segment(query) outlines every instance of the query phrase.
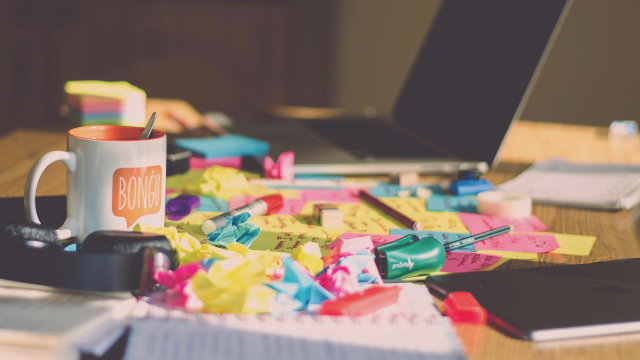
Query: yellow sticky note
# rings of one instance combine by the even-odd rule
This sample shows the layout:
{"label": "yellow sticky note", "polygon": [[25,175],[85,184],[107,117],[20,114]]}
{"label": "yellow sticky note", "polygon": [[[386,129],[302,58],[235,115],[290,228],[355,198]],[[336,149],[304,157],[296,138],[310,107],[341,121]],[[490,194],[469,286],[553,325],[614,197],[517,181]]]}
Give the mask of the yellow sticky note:
{"label": "yellow sticky note", "polygon": [[507,251],[487,250],[480,250],[476,253],[494,255],[498,255],[508,259],[529,260],[537,260],[538,258],[536,253],[529,253],[515,252]]}
{"label": "yellow sticky note", "polygon": [[318,273],[324,266],[320,249],[318,243],[310,241],[305,244],[301,246],[297,246],[291,254],[292,258],[297,261],[306,269],[312,274]]}
{"label": "yellow sticky note", "polygon": [[550,253],[559,254],[583,256],[588,256],[594,244],[596,237],[592,236],[576,235],[553,233],[547,233],[554,235],[560,247],[550,252]]}
{"label": "yellow sticky note", "polygon": [[421,230],[430,230],[446,232],[461,233],[468,233],[469,231],[455,213],[447,212],[435,212],[426,210],[426,200],[419,198],[380,198],[381,201],[403,214],[416,221],[420,222],[422,227]]}

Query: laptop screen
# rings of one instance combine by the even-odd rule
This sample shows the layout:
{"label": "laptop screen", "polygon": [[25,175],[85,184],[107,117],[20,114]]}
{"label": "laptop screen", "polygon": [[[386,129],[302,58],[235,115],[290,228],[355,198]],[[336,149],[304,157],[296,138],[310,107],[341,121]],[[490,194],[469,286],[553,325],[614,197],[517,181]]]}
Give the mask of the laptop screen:
{"label": "laptop screen", "polygon": [[395,109],[394,118],[398,124],[417,135],[464,159],[484,161],[492,163],[522,99],[565,5],[566,0],[444,0],[439,12],[408,77]]}

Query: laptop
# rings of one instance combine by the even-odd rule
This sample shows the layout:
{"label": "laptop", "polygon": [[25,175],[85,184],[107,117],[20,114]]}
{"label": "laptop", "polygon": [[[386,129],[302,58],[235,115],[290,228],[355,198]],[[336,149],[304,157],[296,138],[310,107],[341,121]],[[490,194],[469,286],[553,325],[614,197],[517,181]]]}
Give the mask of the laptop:
{"label": "laptop", "polygon": [[291,150],[295,152],[295,174],[385,174],[403,172],[436,173],[455,173],[461,169],[487,171],[490,166],[496,164],[503,140],[513,120],[519,118],[570,5],[571,0],[443,0],[396,104],[392,119],[345,118],[314,120],[283,118],[255,119],[234,125],[233,132],[268,141],[271,145],[270,156]]}
{"label": "laptop", "polygon": [[635,332],[640,331],[640,259],[625,259],[578,265],[572,265],[440,275],[428,277],[425,282],[431,293],[439,297],[446,297],[450,292],[459,291],[470,292],[487,312],[489,322],[498,329],[518,338],[541,341]]}

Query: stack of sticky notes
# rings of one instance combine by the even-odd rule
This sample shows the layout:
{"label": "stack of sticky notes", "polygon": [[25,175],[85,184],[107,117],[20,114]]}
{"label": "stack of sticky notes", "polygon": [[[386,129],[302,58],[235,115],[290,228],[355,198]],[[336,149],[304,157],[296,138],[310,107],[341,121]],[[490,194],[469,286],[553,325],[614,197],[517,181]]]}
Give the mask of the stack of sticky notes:
{"label": "stack of sticky notes", "polygon": [[145,124],[146,104],[146,94],[143,90],[124,81],[112,82],[89,80],[82,81],[70,81],[64,84],[67,102],[69,109],[68,118],[77,125],[96,125],[109,124],[139,126]]}
{"label": "stack of sticky notes", "polygon": [[256,139],[236,134],[227,134],[222,136],[203,138],[180,138],[175,140],[175,145],[179,146],[192,152],[195,156],[190,159],[190,168],[201,169],[215,165],[237,168],[240,168],[242,161],[242,157],[250,156],[260,158],[265,156],[269,150],[269,143]]}

